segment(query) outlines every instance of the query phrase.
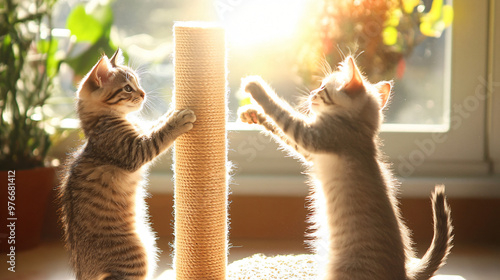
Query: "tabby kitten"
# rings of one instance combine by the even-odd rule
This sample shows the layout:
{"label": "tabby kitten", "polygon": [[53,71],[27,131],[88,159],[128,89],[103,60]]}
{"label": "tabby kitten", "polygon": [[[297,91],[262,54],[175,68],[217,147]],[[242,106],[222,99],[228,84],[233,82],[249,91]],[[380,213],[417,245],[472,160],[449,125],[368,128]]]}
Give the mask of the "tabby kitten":
{"label": "tabby kitten", "polygon": [[66,242],[71,255],[71,261],[78,280],[133,280],[151,279],[156,263],[155,237],[149,226],[144,198],[145,194],[143,179],[147,164],[171,146],[176,138],[191,129],[196,118],[191,110],[180,110],[164,116],[151,131],[144,132],[126,118],[130,112],[140,110],[147,96],[139,83],[139,78],[133,70],[126,66],[121,65],[123,57],[118,49],[111,59],[104,55],[82,81],[77,93],[77,112],[87,141],[73,155],[67,165],[67,170],[60,189],[61,209]]}
{"label": "tabby kitten", "polygon": [[428,279],[443,265],[451,247],[452,231],[449,207],[445,199],[444,186],[437,186],[432,196],[434,223],[434,237],[430,247],[421,260],[415,259],[409,232],[401,218],[397,200],[397,185],[386,165],[382,161],[378,141],[378,134],[383,117],[381,111],[388,101],[392,85],[390,81],[371,84],[362,76],[352,57],[347,57],[338,70],[327,76],[317,90],[312,91],[308,101],[311,114],[306,116],[294,110],[277,96],[269,86],[259,77],[249,77],[244,80],[243,87],[262,108],[241,108],[240,117],[243,122],[260,124],[270,131],[281,143],[307,163],[312,182],[317,239],[315,245],[318,254],[325,253],[325,263],[320,274],[321,278],[330,280],[351,279],[381,280]]}

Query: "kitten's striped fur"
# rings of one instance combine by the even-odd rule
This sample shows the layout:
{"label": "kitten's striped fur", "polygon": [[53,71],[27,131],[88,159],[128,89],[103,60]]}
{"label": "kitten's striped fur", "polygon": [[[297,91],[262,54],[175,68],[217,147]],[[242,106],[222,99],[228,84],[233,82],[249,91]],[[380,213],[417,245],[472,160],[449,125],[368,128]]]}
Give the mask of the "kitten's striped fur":
{"label": "kitten's striped fur", "polygon": [[373,85],[367,82],[359,71],[352,57],[348,57],[337,72],[332,73],[325,78],[320,88],[312,92],[308,101],[312,112],[309,117],[299,113],[279,98],[260,77],[248,77],[242,84],[262,108],[241,108],[240,119],[247,123],[261,124],[294,153],[301,157],[309,168],[313,190],[315,228],[317,237],[314,245],[318,254],[323,255],[324,264],[320,275],[326,280],[392,280],[429,279],[444,262],[451,248],[452,232],[450,211],[444,195],[444,186],[437,186],[432,196],[434,219],[434,236],[431,246],[421,260],[415,260],[409,232],[400,215],[397,199],[397,185],[388,168],[382,161],[378,141],[378,133],[383,117],[381,111],[387,102],[392,86],[391,82],[383,82]]}
{"label": "kitten's striped fur", "polygon": [[121,65],[122,56],[119,49],[110,60],[104,55],[90,72],[82,81],[78,91],[77,110],[86,141],[72,156],[67,165],[67,170],[60,189],[61,211],[67,246],[70,251],[72,264],[75,271],[77,280],[136,280],[151,279],[156,263],[155,237],[148,224],[146,208],[144,200],[145,193],[143,182],[147,164],[173,144],[176,138],[193,127],[195,116],[191,110],[177,111],[165,116],[149,132],[143,132],[126,118],[128,113],[139,110],[144,102],[145,94],[134,71],[127,67]]}

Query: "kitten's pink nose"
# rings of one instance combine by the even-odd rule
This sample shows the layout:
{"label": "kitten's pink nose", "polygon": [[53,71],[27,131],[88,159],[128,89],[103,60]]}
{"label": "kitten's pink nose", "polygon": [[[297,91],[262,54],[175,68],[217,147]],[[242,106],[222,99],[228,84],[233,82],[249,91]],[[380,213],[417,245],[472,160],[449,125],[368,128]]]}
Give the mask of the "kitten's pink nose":
{"label": "kitten's pink nose", "polygon": [[146,97],[145,96],[145,92],[142,90],[140,90],[139,93],[142,98]]}

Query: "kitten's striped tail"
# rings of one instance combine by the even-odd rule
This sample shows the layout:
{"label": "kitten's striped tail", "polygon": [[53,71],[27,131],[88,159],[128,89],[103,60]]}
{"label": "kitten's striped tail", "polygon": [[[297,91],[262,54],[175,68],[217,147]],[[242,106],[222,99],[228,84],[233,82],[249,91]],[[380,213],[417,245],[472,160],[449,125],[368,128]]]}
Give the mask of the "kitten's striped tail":
{"label": "kitten's striped tail", "polygon": [[437,185],[431,197],[433,212],[434,230],[434,234],[432,242],[429,248],[423,257],[418,263],[417,265],[410,270],[409,279],[416,280],[426,280],[433,276],[434,274],[445,262],[452,246],[453,235],[452,233],[453,227],[451,224],[450,208],[446,200],[445,193],[444,194],[445,189],[444,185]]}

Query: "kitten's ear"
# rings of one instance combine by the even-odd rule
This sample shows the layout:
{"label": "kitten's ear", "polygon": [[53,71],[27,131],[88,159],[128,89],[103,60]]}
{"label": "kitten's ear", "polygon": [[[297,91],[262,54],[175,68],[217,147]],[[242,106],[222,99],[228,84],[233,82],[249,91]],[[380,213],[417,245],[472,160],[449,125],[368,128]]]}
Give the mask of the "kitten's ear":
{"label": "kitten's ear", "polygon": [[346,82],[343,88],[346,93],[351,94],[356,93],[363,89],[364,87],[362,74],[360,72],[352,56],[349,56],[346,60],[345,64],[344,65],[344,71],[346,71],[346,78],[347,76]]}
{"label": "kitten's ear", "polygon": [[110,75],[110,71],[112,67],[108,58],[106,55],[103,55],[99,61],[94,67],[89,77],[89,78],[94,85],[98,87],[102,87],[104,83],[107,83],[109,79]]}
{"label": "kitten's ear", "polygon": [[124,60],[124,57],[122,52],[120,48],[118,48],[111,58],[110,61],[111,65],[114,67],[116,67],[118,65],[122,65]]}
{"label": "kitten's ear", "polygon": [[381,110],[387,105],[390,95],[392,87],[392,82],[384,81],[383,81],[374,85],[379,95],[381,102],[381,106],[380,110]]}

